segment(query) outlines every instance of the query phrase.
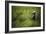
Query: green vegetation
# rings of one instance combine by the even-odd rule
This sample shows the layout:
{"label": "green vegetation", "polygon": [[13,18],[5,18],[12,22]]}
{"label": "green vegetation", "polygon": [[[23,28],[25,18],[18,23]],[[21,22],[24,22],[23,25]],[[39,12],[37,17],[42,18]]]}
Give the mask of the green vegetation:
{"label": "green vegetation", "polygon": [[40,25],[40,18],[36,20],[33,20],[32,17],[32,12],[35,11],[39,13],[41,12],[41,8],[39,7],[32,7],[20,6],[12,6],[12,26],[13,28],[18,27],[39,27]]}

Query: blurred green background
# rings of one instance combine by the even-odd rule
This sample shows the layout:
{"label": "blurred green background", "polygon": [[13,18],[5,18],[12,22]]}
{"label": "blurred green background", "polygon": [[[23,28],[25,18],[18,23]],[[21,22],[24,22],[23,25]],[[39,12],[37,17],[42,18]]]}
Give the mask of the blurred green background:
{"label": "blurred green background", "polygon": [[34,7],[22,6],[12,6],[12,28],[19,27],[40,27],[41,21],[40,23],[40,18],[35,20],[32,19],[32,12],[35,11],[38,13],[41,13],[41,7]]}

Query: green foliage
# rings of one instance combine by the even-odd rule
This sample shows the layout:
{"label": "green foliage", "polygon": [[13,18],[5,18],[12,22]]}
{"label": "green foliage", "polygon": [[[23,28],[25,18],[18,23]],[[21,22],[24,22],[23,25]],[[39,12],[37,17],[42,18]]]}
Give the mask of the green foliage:
{"label": "green foliage", "polygon": [[[39,21],[40,19],[39,20],[34,20],[32,19],[32,13],[34,11],[38,12],[39,14],[41,10],[41,8],[40,7],[26,7],[26,6],[25,7],[24,6],[12,6],[12,20],[14,20],[14,21],[12,21],[12,27],[37,27],[40,26],[40,21]],[[15,20],[14,19],[15,19]]]}

